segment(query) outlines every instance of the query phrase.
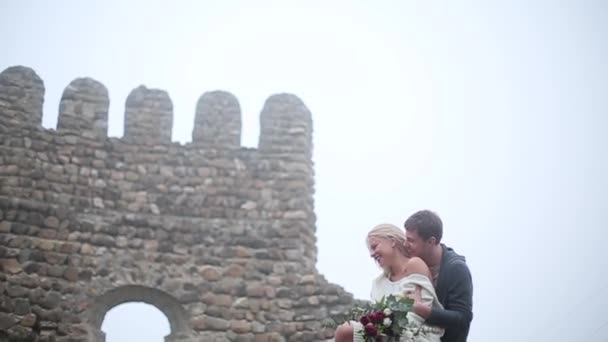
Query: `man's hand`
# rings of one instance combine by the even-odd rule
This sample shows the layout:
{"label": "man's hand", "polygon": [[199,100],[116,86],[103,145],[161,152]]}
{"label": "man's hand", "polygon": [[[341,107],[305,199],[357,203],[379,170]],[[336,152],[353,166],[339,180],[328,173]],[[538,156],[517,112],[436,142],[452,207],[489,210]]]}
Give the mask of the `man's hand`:
{"label": "man's hand", "polygon": [[424,319],[430,317],[432,309],[430,305],[427,305],[422,302],[421,293],[421,287],[417,284],[414,292],[408,291],[404,293],[405,296],[414,300],[413,306],[412,308],[413,312],[420,316]]}

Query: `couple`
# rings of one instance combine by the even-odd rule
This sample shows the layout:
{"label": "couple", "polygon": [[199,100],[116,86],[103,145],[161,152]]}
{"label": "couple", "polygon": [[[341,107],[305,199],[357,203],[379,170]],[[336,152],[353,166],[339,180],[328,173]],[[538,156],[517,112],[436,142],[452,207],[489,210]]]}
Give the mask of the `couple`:
{"label": "couple", "polygon": [[[472,317],[472,278],[464,257],[456,253],[450,248],[441,243],[443,232],[443,225],[439,216],[432,211],[424,210],[415,213],[404,222],[404,230],[390,224],[382,224],[375,227],[368,233],[367,243],[371,256],[385,271],[372,282],[371,300],[376,301],[391,294],[408,296],[414,300],[412,312],[408,313],[408,321],[416,325],[422,325],[430,332],[416,340],[422,342],[466,342]],[[335,334],[335,342],[343,342],[364,341],[362,334],[363,327],[360,322],[351,321],[338,327]]]}

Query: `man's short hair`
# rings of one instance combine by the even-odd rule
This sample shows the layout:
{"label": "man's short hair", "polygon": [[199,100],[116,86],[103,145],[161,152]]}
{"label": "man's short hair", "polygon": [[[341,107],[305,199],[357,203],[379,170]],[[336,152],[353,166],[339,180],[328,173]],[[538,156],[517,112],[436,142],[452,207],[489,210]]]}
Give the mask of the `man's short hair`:
{"label": "man's short hair", "polygon": [[413,214],[405,221],[404,225],[405,231],[413,231],[426,241],[432,237],[435,237],[437,243],[441,242],[443,231],[443,226],[442,221],[437,214],[429,210],[422,210]]}

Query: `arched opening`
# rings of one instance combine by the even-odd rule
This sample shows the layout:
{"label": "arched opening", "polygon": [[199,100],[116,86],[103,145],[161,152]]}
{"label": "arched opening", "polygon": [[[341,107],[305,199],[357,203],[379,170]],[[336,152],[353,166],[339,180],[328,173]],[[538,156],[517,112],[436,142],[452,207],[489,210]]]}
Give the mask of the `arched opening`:
{"label": "arched opening", "polygon": [[138,341],[161,342],[165,342],[165,337],[171,334],[170,324],[168,319],[163,312],[152,305],[140,302],[129,302],[115,306],[106,313],[101,326],[101,329],[105,336],[106,342],[125,342]]}
{"label": "arched opening", "polygon": [[[96,298],[93,306],[89,312],[89,323],[92,329],[92,341],[97,342],[117,342],[141,340],[152,341],[152,339],[143,338],[142,334],[137,335],[137,330],[147,330],[152,333],[156,330],[155,336],[162,335],[160,340],[153,336],[154,341],[172,342],[177,341],[188,341],[191,334],[186,312],[178,301],[170,295],[157,289],[134,285],[130,285],[113,289]],[[126,334],[135,334],[135,339],[132,335],[128,338],[123,337],[119,340],[109,336],[106,332],[110,332],[116,336],[120,335],[122,330]],[[161,321],[165,323],[150,327],[153,323],[148,320]],[[162,325],[169,327],[162,330]],[[109,313],[110,319],[106,317]],[[112,317],[117,314],[117,318]]]}

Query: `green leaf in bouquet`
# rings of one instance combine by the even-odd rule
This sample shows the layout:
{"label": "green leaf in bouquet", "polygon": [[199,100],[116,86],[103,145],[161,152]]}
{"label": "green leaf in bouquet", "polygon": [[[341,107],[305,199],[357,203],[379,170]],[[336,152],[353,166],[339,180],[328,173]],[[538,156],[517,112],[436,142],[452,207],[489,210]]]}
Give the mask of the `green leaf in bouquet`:
{"label": "green leaf in bouquet", "polygon": [[402,297],[399,301],[400,303],[413,304],[414,302],[415,301],[411,298],[407,297]]}
{"label": "green leaf in bouquet", "polygon": [[393,336],[400,336],[400,335],[402,332],[403,328],[398,323],[396,324],[392,324],[390,328]]}
{"label": "green leaf in bouquet", "polygon": [[394,310],[399,311],[411,311],[414,301],[410,299],[402,299],[394,305]]}
{"label": "green leaf in bouquet", "polygon": [[397,325],[402,328],[405,328],[407,326],[408,322],[407,316],[402,316],[397,319]]}
{"label": "green leaf in bouquet", "polygon": [[391,295],[388,296],[386,301],[385,306],[390,308],[391,307],[395,304],[397,303],[397,297],[391,294]]}

